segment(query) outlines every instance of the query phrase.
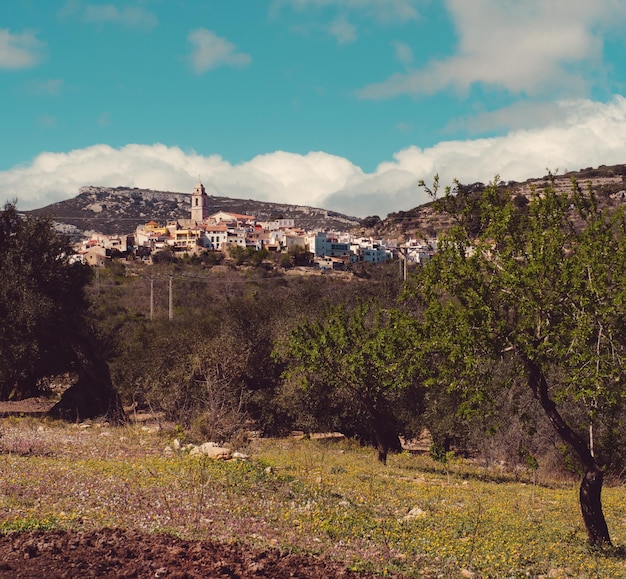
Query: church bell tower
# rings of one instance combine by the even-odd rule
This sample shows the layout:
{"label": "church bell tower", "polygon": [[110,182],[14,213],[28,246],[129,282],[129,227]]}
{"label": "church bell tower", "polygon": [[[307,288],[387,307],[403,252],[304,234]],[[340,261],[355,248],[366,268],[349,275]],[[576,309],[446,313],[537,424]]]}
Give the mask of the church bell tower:
{"label": "church bell tower", "polygon": [[191,199],[191,219],[197,223],[203,222],[208,216],[209,211],[208,206],[208,197],[204,186],[200,181],[194,188]]}

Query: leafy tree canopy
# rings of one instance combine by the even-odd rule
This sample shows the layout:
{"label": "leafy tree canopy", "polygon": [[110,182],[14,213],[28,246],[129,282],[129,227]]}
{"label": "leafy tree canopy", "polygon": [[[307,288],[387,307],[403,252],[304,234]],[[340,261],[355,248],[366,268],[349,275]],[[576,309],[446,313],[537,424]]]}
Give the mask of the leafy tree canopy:
{"label": "leafy tree canopy", "polygon": [[315,424],[351,431],[367,439],[369,434],[377,444],[380,461],[385,462],[388,450],[401,450],[399,435],[412,431],[419,416],[421,384],[418,379],[423,368],[415,321],[397,310],[385,310],[371,300],[351,309],[341,306],[331,307],[322,320],[304,323],[292,332],[283,355],[290,365],[286,376],[301,393],[302,399],[298,407],[315,420]]}
{"label": "leafy tree canopy", "polygon": [[[522,204],[497,190],[497,178],[476,203],[469,204],[448,189],[438,205],[455,216],[457,225],[440,241],[438,254],[415,277],[413,289],[426,306],[426,326],[431,329],[430,347],[439,360],[439,381],[462,394],[460,412],[478,410],[485,399],[493,398],[497,388],[507,388],[521,375],[560,437],[579,461],[583,474],[580,492],[581,507],[590,542],[595,545],[611,543],[600,500],[604,472],[623,454],[624,442],[619,423],[624,409],[626,346],[626,241],[624,215],[621,211],[610,214],[598,212],[592,191],[583,192],[575,181],[570,192],[557,192],[553,186],[532,198],[529,204]],[[494,364],[503,359],[508,360],[509,375],[490,372]]]}
{"label": "leafy tree canopy", "polygon": [[[0,399],[24,398],[39,393],[40,379],[69,371],[78,374],[80,387],[68,390],[66,400],[72,399],[72,417],[105,414],[116,401],[105,364],[102,368],[87,319],[89,304],[84,291],[91,277],[90,267],[70,260],[71,251],[65,237],[57,233],[49,220],[25,217],[19,214],[14,203],[8,203],[0,213],[0,316],[3,324],[0,333]],[[62,415],[66,409],[61,403],[56,410]]]}

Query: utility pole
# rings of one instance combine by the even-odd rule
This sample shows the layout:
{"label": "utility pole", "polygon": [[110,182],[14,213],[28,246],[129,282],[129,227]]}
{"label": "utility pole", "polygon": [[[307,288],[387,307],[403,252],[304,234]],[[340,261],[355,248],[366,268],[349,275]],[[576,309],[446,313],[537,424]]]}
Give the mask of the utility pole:
{"label": "utility pole", "polygon": [[171,321],[173,318],[173,293],[172,288],[173,274],[170,274],[169,283],[169,320]]}
{"label": "utility pole", "polygon": [[405,247],[400,247],[402,248],[397,248],[398,253],[400,257],[400,262],[401,274],[404,282],[406,283],[408,275],[408,255],[409,249]]}
{"label": "utility pole", "polygon": [[150,277],[150,320],[153,320],[154,314],[154,279]]}

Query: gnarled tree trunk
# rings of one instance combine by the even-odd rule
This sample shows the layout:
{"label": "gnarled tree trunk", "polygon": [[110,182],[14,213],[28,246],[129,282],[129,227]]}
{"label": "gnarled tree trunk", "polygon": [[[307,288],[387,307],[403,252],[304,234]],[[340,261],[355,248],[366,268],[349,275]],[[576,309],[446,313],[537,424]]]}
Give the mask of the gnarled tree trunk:
{"label": "gnarled tree trunk", "polygon": [[525,364],[528,371],[529,385],[554,428],[561,438],[579,459],[584,469],[584,473],[581,483],[579,495],[580,506],[590,545],[600,547],[611,545],[610,536],[602,508],[601,495],[603,480],[603,471],[601,466],[595,459],[586,441],[571,428],[558,412],[555,402],[550,398],[547,381],[540,367],[534,362],[525,357]]}
{"label": "gnarled tree trunk", "polygon": [[123,422],[126,418],[119,395],[113,387],[108,366],[90,339],[83,342],[73,341],[69,343],[68,347],[72,348],[77,363],[78,381],[66,390],[57,404],[47,413],[53,417],[74,421],[103,417],[115,423]]}

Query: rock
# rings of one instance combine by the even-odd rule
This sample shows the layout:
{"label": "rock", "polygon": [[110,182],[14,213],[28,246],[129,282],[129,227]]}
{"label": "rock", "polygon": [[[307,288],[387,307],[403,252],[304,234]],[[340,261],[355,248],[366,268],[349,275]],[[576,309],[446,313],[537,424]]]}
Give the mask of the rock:
{"label": "rock", "polygon": [[249,460],[249,456],[243,453],[237,451],[232,453],[232,458],[234,459],[245,460]]}
{"label": "rock", "polygon": [[215,443],[211,443],[209,442],[195,447],[191,449],[190,454],[192,456],[202,455],[214,459],[227,459],[231,458],[232,453],[230,449],[222,447],[216,446]]}
{"label": "rock", "polygon": [[344,434],[337,432],[331,432],[329,433],[314,433],[310,435],[311,440],[315,440],[329,442],[335,442],[340,441],[346,438]]}
{"label": "rock", "polygon": [[178,451],[181,449],[181,445],[179,439],[177,438],[175,438],[172,443],[172,448],[177,451]]}

